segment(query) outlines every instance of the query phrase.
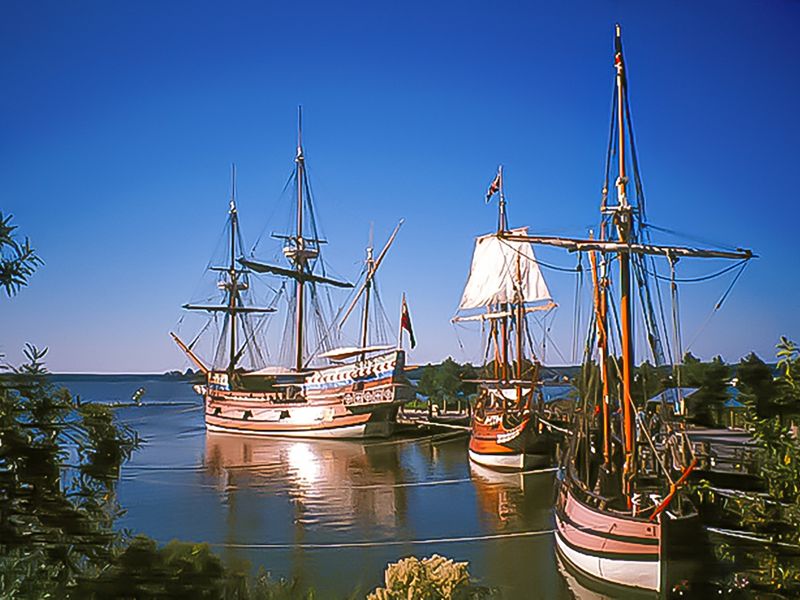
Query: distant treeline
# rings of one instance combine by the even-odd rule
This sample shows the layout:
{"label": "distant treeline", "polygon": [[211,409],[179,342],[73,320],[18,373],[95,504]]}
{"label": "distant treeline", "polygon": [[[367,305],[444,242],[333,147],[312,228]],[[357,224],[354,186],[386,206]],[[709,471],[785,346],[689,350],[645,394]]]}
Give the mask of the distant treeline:
{"label": "distant treeline", "polygon": [[192,381],[202,381],[204,377],[201,371],[189,368],[184,371],[174,370],[162,373],[144,374],[94,374],[88,373],[84,374],[78,373],[53,373],[52,377],[58,381],[64,383],[72,381],[91,379],[102,381],[127,382],[140,382],[144,379],[165,380]]}
{"label": "distant treeline", "polygon": [[[779,375],[777,363],[766,363],[752,351],[737,363],[728,365],[719,355],[710,361],[702,361],[690,353],[685,354],[680,364],[655,366],[648,361],[634,367],[632,391],[633,402],[639,407],[668,388],[682,387],[697,389],[686,399],[687,417],[701,425],[714,426],[729,424],[728,413],[745,405],[739,395],[758,392],[761,415],[772,415],[780,413],[797,414],[800,408],[777,398],[767,384]],[[417,384],[417,390],[422,399],[444,407],[471,399],[477,391],[477,380],[494,376],[498,373],[493,362],[480,367],[467,363],[459,363],[449,357],[440,363],[421,366],[407,371],[407,375]],[[546,384],[568,383],[575,387],[577,397],[599,400],[600,367],[595,361],[583,365],[547,367],[539,367],[538,379]],[[611,356],[608,363],[609,387],[614,398],[618,398],[623,365],[622,358]],[[533,377],[533,364],[524,360],[522,369],[523,379]],[[735,398],[733,406],[725,405]],[[513,364],[512,375],[517,368]]]}

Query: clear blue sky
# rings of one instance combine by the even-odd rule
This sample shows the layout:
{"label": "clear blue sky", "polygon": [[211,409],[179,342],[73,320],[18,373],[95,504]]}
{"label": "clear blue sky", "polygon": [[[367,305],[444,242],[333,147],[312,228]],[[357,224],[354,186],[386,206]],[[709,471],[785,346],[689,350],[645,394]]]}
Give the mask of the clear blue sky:
{"label": "clear blue sky", "polygon": [[[46,263],[17,298],[0,298],[0,352],[15,363],[25,342],[50,347],[49,366],[55,371],[144,372],[189,366],[167,336],[200,277],[226,216],[230,162],[237,163],[243,234],[252,243],[272,211],[293,163],[296,105],[305,108],[305,145],[321,220],[330,244],[327,258],[341,275],[356,277],[371,220],[380,241],[402,216],[407,222],[382,272],[383,293],[390,311],[396,310],[401,291],[407,291],[419,343],[410,360],[477,359],[477,337],[462,333],[463,351],[450,323],[467,274],[473,236],[493,229],[496,209],[482,200],[499,162],[505,165],[511,225],[528,225],[538,232],[582,235],[596,220],[611,101],[613,23],[622,22],[638,148],[651,221],[694,236],[754,248],[761,258],[750,265],[721,312],[700,329],[729,279],[690,289],[683,296],[685,339],[695,354],[736,360],[752,349],[768,359],[780,334],[800,340],[800,289],[797,246],[800,143],[800,3],[796,2],[475,2],[448,3],[100,2],[2,2],[0,14],[0,206],[31,239]],[[551,329],[555,345],[570,359],[574,279],[546,272],[561,310]],[[571,267],[575,257],[548,253],[547,260]]]}

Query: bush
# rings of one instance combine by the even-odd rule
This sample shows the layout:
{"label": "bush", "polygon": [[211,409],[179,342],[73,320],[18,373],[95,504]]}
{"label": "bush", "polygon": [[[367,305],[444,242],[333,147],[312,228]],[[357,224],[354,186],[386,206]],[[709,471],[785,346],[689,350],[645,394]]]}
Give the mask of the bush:
{"label": "bush", "polygon": [[367,596],[368,600],[461,600],[487,598],[491,595],[490,589],[476,585],[470,577],[467,562],[458,562],[435,554],[427,558],[408,557],[388,566],[385,572],[385,587],[377,588]]}

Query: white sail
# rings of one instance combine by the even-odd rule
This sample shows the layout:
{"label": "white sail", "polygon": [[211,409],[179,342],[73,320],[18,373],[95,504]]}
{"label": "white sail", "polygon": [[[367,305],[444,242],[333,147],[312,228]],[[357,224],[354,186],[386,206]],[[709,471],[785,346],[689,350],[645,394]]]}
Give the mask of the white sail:
{"label": "white sail", "polygon": [[[549,290],[536,261],[532,245],[527,242],[506,240],[494,234],[477,237],[469,277],[459,305],[460,310],[470,309],[508,303],[516,303],[521,299],[524,304],[552,299]],[[510,230],[507,235],[527,235],[527,227]]]}

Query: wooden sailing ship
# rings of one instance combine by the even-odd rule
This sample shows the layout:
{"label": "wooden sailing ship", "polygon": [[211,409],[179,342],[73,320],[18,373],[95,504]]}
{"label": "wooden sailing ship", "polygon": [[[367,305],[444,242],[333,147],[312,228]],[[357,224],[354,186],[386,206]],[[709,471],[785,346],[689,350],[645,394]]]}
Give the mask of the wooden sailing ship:
{"label": "wooden sailing ship", "polygon": [[478,381],[478,392],[473,408],[470,429],[469,456],[473,462],[497,469],[525,469],[550,466],[554,449],[553,437],[540,420],[545,409],[540,380],[540,364],[529,343],[526,317],[530,312],[551,310],[555,306],[535,258],[532,246],[529,242],[510,240],[509,236],[526,236],[528,228],[508,229],[501,167],[487,195],[487,201],[494,193],[499,192],[499,214],[497,232],[477,237],[470,272],[454,322],[477,321],[488,323],[489,339],[488,357],[493,352],[493,359],[484,366],[484,377]]}
{"label": "wooden sailing ship", "polygon": [[[296,185],[296,213],[295,230],[292,234],[272,236],[284,241],[283,254],[289,265],[279,266],[242,256],[235,197],[231,199],[229,215],[229,249],[226,266],[211,267],[223,277],[217,284],[224,298],[218,305],[186,304],[184,309],[205,311],[224,315],[224,325],[220,343],[228,346],[224,367],[206,365],[189,346],[172,334],[177,343],[206,376],[206,383],[195,387],[204,398],[205,422],[209,431],[298,437],[351,438],[391,435],[399,406],[414,396],[404,372],[405,354],[401,345],[367,345],[367,328],[371,292],[377,269],[397,233],[397,228],[377,260],[368,257],[364,282],[355,297],[347,314],[361,301],[363,309],[363,327],[360,347],[332,348],[330,341],[336,338],[334,325],[327,328],[318,352],[308,352],[306,320],[320,313],[318,303],[313,305],[315,315],[309,315],[308,304],[318,298],[317,286],[354,287],[350,283],[339,281],[317,271],[323,240],[317,236],[307,177],[300,125],[293,177]],[[293,311],[292,362],[290,366],[268,366],[247,371],[238,365],[248,347],[256,344],[257,328],[246,322],[251,315],[275,311],[274,307],[245,306],[244,295],[255,272],[283,278],[294,291],[287,305]],[[323,366],[312,365],[316,361],[327,361]]]}
{"label": "wooden sailing ship", "polygon": [[[634,351],[634,280],[639,297],[649,350],[657,364],[663,364],[663,351],[648,285],[657,257],[667,258],[671,271],[671,288],[675,294],[675,264],[679,258],[699,257],[741,260],[743,265],[754,255],[748,250],[724,251],[652,244],[644,221],[644,204],[630,127],[630,113],[627,98],[627,79],[619,25],[615,37],[615,99],[602,205],[602,222],[597,240],[509,235],[510,240],[554,246],[590,254],[594,285],[592,355],[598,360],[594,369],[587,359],[581,386],[583,395],[576,407],[571,438],[563,456],[562,472],[558,481],[555,511],[557,550],[566,562],[580,574],[606,584],[664,593],[675,578],[672,566],[686,564],[681,558],[690,556],[699,532],[698,516],[683,487],[696,463],[686,436],[683,415],[665,404],[653,420],[645,420],[632,399]],[[617,168],[616,202],[607,201],[609,168]],[[675,354],[680,355],[677,302],[673,296]],[[628,198],[628,160],[632,166],[636,204]],[[613,278],[619,289],[618,305],[610,291]],[[610,352],[617,342],[621,358]],[[610,325],[619,323],[616,335]]]}

